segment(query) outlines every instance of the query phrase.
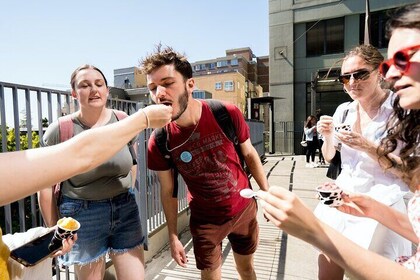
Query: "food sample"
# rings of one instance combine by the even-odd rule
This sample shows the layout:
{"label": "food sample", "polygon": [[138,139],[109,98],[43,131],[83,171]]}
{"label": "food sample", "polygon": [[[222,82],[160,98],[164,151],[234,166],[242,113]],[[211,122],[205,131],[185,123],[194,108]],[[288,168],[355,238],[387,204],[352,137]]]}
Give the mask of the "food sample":
{"label": "food sample", "polygon": [[72,231],[79,229],[80,225],[78,221],[70,217],[63,217],[65,218],[61,218],[57,223],[58,226],[62,228],[67,230]]}

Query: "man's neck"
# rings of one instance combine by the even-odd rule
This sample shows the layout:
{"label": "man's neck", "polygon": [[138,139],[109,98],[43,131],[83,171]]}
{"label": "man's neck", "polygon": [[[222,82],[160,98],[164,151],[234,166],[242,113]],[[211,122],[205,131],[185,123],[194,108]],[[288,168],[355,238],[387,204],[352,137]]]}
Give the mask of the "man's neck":
{"label": "man's neck", "polygon": [[175,121],[176,124],[182,127],[188,127],[192,125],[196,125],[199,121],[201,117],[202,111],[202,103],[199,101],[195,99],[191,98],[188,103],[187,107],[183,114]]}

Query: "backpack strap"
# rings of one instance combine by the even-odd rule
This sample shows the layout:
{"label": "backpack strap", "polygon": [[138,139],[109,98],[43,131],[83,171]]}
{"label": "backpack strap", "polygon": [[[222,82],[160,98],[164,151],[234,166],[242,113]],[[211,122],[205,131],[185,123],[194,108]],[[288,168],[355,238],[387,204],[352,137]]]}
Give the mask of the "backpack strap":
{"label": "backpack strap", "polygon": [[163,157],[168,161],[168,165],[171,167],[175,166],[174,165],[173,161],[171,160],[171,156],[166,146],[167,136],[167,131],[165,127],[161,127],[163,128],[156,128],[154,131],[155,137],[155,141],[158,148]]}
{"label": "backpack strap", "polygon": [[[74,129],[72,117],[73,117],[73,114],[69,114],[58,118],[59,133],[59,137],[60,143],[64,142],[68,140],[73,137],[73,129]],[[59,182],[53,186],[53,192],[56,199],[57,207],[60,203],[61,199],[61,188],[62,182]]]}
{"label": "backpack strap", "polygon": [[114,110],[112,110],[116,117],[118,121],[119,121],[127,117],[128,116],[125,112],[113,109]]}
{"label": "backpack strap", "polygon": [[58,118],[59,130],[59,134],[60,142],[64,142],[73,137],[73,123],[72,118],[73,114],[69,114]]}
{"label": "backpack strap", "polygon": [[219,126],[227,137],[233,144],[235,148],[235,150],[239,157],[241,165],[246,172],[249,173],[246,167],[245,168],[245,163],[243,155],[240,149],[239,141],[236,133],[236,129],[234,125],[231,117],[227,109],[224,104],[220,101],[211,99],[213,100],[206,100],[206,102],[209,106]]}
{"label": "backpack strap", "polygon": [[170,153],[167,148],[166,144],[167,138],[167,131],[165,127],[161,127],[163,128],[158,128],[154,130],[155,138],[155,142],[160,152],[170,167],[173,171],[173,182],[174,186],[173,190],[172,195],[173,198],[177,198],[179,185],[178,184],[178,171],[173,161]]}

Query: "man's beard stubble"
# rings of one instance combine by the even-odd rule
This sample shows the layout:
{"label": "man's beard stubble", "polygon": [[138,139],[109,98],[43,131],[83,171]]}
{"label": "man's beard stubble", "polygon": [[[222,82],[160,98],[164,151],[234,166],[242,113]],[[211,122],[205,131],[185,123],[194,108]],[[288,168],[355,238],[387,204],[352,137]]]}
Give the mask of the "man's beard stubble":
{"label": "man's beard stubble", "polygon": [[173,118],[172,116],[172,121],[179,119],[179,118],[185,111],[187,107],[189,98],[188,92],[185,86],[184,91],[184,93],[179,96],[178,99],[179,111]]}

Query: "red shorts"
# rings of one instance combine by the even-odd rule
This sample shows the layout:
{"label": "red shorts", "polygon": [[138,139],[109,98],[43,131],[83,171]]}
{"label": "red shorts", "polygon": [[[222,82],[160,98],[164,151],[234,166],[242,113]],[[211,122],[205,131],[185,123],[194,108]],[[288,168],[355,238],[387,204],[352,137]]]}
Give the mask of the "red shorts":
{"label": "red shorts", "polygon": [[210,224],[200,224],[200,220],[191,218],[190,221],[190,229],[193,239],[193,245],[197,268],[201,270],[213,270],[222,265],[222,242],[227,236],[234,252],[241,255],[249,255],[255,253],[258,243],[258,239],[259,229],[256,217],[257,213],[257,203],[253,198],[244,210],[225,223],[220,225]]}

